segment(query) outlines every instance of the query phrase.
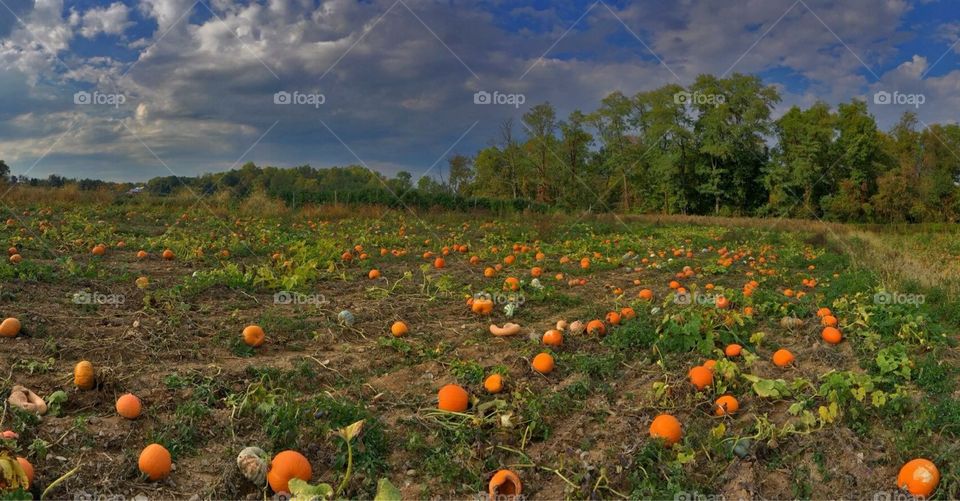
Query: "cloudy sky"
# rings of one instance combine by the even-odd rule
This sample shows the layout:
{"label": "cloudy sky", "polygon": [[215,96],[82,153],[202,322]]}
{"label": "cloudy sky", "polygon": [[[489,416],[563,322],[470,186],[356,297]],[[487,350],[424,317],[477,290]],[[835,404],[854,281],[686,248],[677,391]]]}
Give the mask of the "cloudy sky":
{"label": "cloudy sky", "polygon": [[[780,88],[784,99],[778,113],[795,104],[808,105],[819,99],[834,104],[860,96],[886,128],[906,109],[916,109],[924,123],[955,122],[960,110],[960,13],[954,0],[683,0],[597,1],[255,0],[0,0],[0,155],[16,173],[43,178],[50,174],[118,180],[142,180],[164,175],[187,175],[229,169],[248,161],[284,167],[308,163],[317,167],[361,163],[389,174],[405,169],[418,176],[454,153],[471,153],[489,144],[503,119],[519,116],[533,104],[550,100],[563,116],[575,109],[593,110],[601,98],[615,89],[629,94],[671,83],[690,84],[697,74],[755,73]],[[880,91],[923,96],[923,105],[876,104],[873,96]],[[474,104],[478,91],[495,93],[503,103]]]}

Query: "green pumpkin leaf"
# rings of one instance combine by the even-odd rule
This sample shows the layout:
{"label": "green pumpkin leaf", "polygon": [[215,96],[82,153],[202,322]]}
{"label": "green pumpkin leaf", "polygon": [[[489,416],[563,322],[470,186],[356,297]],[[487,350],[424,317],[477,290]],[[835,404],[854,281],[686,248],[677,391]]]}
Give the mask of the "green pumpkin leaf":
{"label": "green pumpkin leaf", "polygon": [[295,477],[288,482],[288,487],[293,499],[299,501],[305,501],[326,500],[332,498],[334,491],[331,485],[324,483],[316,485],[312,485],[305,481]]}
{"label": "green pumpkin leaf", "polygon": [[381,478],[378,482],[376,494],[373,501],[401,501],[402,498],[400,490],[395,487],[388,478]]}

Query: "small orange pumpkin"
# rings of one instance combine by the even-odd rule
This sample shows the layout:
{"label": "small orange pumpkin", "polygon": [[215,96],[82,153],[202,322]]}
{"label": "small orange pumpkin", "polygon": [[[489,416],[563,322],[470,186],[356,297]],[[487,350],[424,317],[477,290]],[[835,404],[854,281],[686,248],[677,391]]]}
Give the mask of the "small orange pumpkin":
{"label": "small orange pumpkin", "polygon": [[256,325],[249,325],[243,329],[242,333],[243,339],[245,344],[251,347],[259,347],[265,342],[265,333],[262,328]]}
{"label": "small orange pumpkin", "polygon": [[597,334],[602,335],[606,333],[606,326],[600,319],[596,319],[589,322],[586,327],[586,332],[590,334],[596,333]]}
{"label": "small orange pumpkin", "polygon": [[391,326],[391,334],[395,337],[401,337],[409,333],[409,329],[406,323],[402,321],[395,321]]}
{"label": "small orange pumpkin", "polygon": [[488,486],[488,494],[491,501],[519,499],[522,488],[521,482],[517,474],[509,470],[503,469],[496,472],[491,479]]}
{"label": "small orange pumpkin", "polygon": [[9,317],[4,320],[0,324],[0,337],[14,337],[18,335],[21,329],[21,323],[17,318],[13,317]]}
{"label": "small orange pumpkin", "polygon": [[731,395],[723,395],[715,400],[716,407],[714,412],[716,416],[722,416],[734,414],[739,410],[739,403],[737,399]]}
{"label": "small orange pumpkin", "polygon": [[735,344],[730,344],[725,348],[724,353],[726,356],[731,358],[736,357],[740,355],[742,351],[742,346],[734,343]]}
{"label": "small orange pumpkin", "polygon": [[503,388],[503,379],[501,375],[496,373],[487,377],[484,382],[484,387],[487,392],[492,394],[496,394],[501,392]]}
{"label": "small orange pumpkin", "polygon": [[531,365],[534,370],[541,374],[548,374],[554,370],[555,366],[555,362],[553,356],[546,352],[542,352],[534,357]]}
{"label": "small orange pumpkin", "polygon": [[563,342],[563,335],[561,331],[557,329],[552,329],[545,332],[542,338],[543,344],[549,346],[561,346]]}
{"label": "small orange pumpkin", "polygon": [[778,349],[773,355],[772,359],[774,364],[779,367],[786,367],[793,363],[795,359],[794,355],[788,350],[784,349]]}
{"label": "small orange pumpkin", "polygon": [[74,371],[74,380],[76,387],[82,390],[89,390],[93,388],[95,381],[95,375],[94,368],[91,362],[85,360],[76,364]]}
{"label": "small orange pumpkin", "polygon": [[702,390],[713,383],[713,372],[709,369],[703,366],[698,366],[691,369],[688,374],[691,384],[699,390]]}
{"label": "small orange pumpkin", "polygon": [[170,473],[172,469],[172,459],[170,453],[166,448],[159,444],[154,443],[149,445],[143,449],[139,457],[138,464],[139,469],[149,480],[154,481],[160,480],[166,478]]}
{"label": "small orange pumpkin", "polygon": [[135,419],[140,416],[142,409],[142,403],[138,397],[131,393],[127,393],[118,398],[116,402],[116,410],[121,416],[127,419]]}

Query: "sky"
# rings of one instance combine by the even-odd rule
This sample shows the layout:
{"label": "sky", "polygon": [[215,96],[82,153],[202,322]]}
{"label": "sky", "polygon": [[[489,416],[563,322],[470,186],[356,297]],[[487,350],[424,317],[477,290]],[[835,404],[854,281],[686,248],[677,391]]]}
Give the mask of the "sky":
{"label": "sky", "polygon": [[563,117],[573,110],[593,111],[604,96],[617,90],[629,95],[671,83],[688,85],[700,74],[756,73],[783,95],[774,115],[822,100],[834,105],[855,98],[866,100],[882,128],[889,128],[904,111],[915,111],[923,124],[956,122],[960,104],[960,11],[955,0],[679,0],[601,1],[259,0],[0,0],[0,154],[15,174],[41,178],[51,175],[135,182],[165,175],[187,176],[236,168],[247,162],[284,167],[309,164],[315,167],[361,164],[391,176],[403,169],[416,176],[441,174],[451,154],[471,154],[493,142],[504,119],[518,118],[533,105],[549,100]]}

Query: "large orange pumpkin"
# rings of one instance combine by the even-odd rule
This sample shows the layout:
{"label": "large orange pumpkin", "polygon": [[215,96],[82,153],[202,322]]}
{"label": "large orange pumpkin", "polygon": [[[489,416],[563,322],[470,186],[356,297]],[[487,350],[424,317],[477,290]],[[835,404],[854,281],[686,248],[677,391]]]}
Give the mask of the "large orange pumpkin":
{"label": "large orange pumpkin", "polygon": [[267,475],[267,480],[270,486],[275,493],[284,492],[289,492],[288,482],[295,478],[305,481],[309,481],[312,476],[312,468],[306,457],[296,451],[291,450],[287,450],[277,454],[272,460],[270,465],[270,469]]}
{"label": "large orange pumpkin", "polygon": [[663,440],[665,445],[669,447],[678,442],[682,436],[682,428],[678,419],[669,414],[661,414],[654,419],[650,427],[650,435],[654,438]]}
{"label": "large orange pumpkin", "polygon": [[462,412],[466,411],[469,403],[469,395],[461,386],[454,384],[449,384],[442,387],[438,392],[438,409],[453,412]]}
{"label": "large orange pumpkin", "polygon": [[940,474],[938,469],[930,460],[920,458],[909,461],[900,470],[897,479],[897,488],[908,491],[911,495],[923,498],[929,497],[936,489],[940,480]]}
{"label": "large orange pumpkin", "polygon": [[144,448],[139,457],[138,466],[140,470],[149,480],[154,481],[160,480],[166,478],[170,473],[172,469],[172,459],[170,453],[166,448],[159,444],[153,443]]}

